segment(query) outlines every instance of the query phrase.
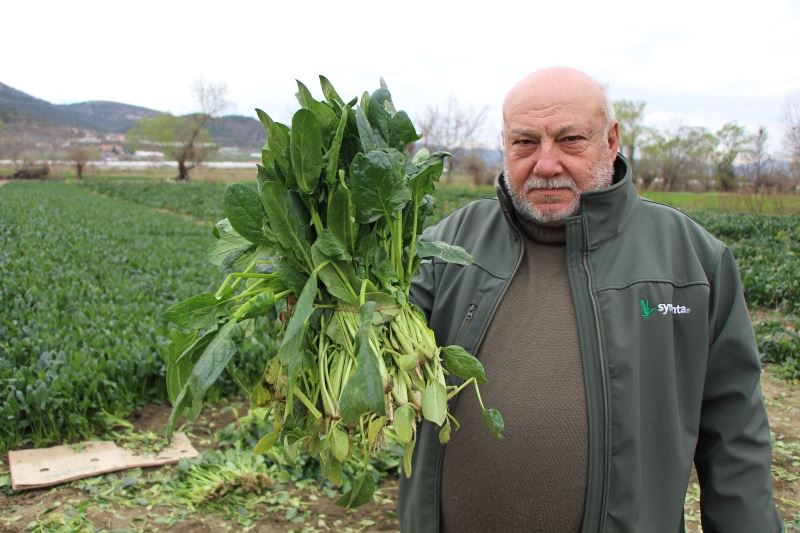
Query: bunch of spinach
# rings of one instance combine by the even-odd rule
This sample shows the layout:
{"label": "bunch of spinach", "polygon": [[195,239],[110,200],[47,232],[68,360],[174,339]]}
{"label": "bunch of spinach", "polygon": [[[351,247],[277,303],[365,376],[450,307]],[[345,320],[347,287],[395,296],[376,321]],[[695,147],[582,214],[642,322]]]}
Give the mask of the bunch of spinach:
{"label": "bunch of spinach", "polygon": [[[257,110],[268,136],[258,168],[258,189],[232,183],[223,194],[226,218],[217,223],[207,257],[228,274],[217,293],[203,293],[170,307],[165,317],[189,331],[174,337],[167,363],[168,391],[173,404],[168,433],[181,413],[199,414],[203,395],[230,362],[242,340],[253,332],[258,318],[267,317],[271,324],[280,324],[280,347],[250,394],[255,405],[268,408],[272,427],[255,448],[263,453],[279,442],[288,458],[302,448],[319,459],[324,476],[340,485],[343,464],[354,457],[363,462],[364,473],[339,502],[351,508],[370,500],[375,484],[366,469],[369,459],[385,447],[388,438],[404,446],[403,465],[409,477],[417,423],[425,419],[441,427],[439,437],[445,444],[456,421],[448,411],[447,401],[465,387],[474,384],[487,427],[500,438],[504,425],[497,410],[484,408],[477,385],[487,379],[480,361],[457,345],[439,349],[421,311],[409,302],[410,285],[421,261],[434,259],[466,265],[472,260],[465,250],[440,242],[420,240],[422,220],[432,209],[432,195],[447,153],[423,150],[410,158],[406,147],[420,138],[406,112],[396,111],[386,85],[345,103],[325,77],[320,77],[324,101],[315,100],[306,86],[298,81],[300,109],[292,116],[291,127],[274,121],[263,111]],[[444,378],[448,373],[464,381],[459,385],[448,385]]]}

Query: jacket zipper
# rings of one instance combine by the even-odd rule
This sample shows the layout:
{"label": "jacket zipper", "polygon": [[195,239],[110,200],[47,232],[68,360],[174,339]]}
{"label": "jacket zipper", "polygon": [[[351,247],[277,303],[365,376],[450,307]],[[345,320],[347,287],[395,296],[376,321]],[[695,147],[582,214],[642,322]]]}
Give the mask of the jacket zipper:
{"label": "jacket zipper", "polygon": [[[520,265],[524,254],[524,249],[518,233],[513,226],[511,228],[516,241],[520,243],[518,256],[513,269],[503,289],[494,304],[479,336],[475,345],[475,352],[481,344],[488,330],[490,324]],[[437,472],[435,484],[435,496],[436,500],[434,504],[435,530],[436,533],[440,533],[441,517],[440,501],[441,485],[441,477],[443,464],[444,446],[440,444],[440,449],[437,464]],[[467,314],[457,335],[457,340],[461,334],[468,316],[470,321],[478,305],[472,304],[468,309]],[[451,409],[454,409],[456,403],[460,395],[458,395],[452,399]]]}
{"label": "jacket zipper", "polygon": [[472,320],[474,313],[477,308],[477,304],[474,303],[469,306],[466,314],[460,326],[453,344],[458,345],[465,328],[468,321]]}
{"label": "jacket zipper", "polygon": [[599,322],[596,301],[593,290],[593,283],[591,273],[588,262],[589,258],[589,253],[587,249],[583,255],[583,265],[586,273],[590,300],[594,317],[595,332],[597,339],[597,345],[600,362],[601,376],[601,384],[603,400],[603,464],[603,477],[601,499],[599,532],[605,531],[605,522],[607,511],[607,502],[610,461],[608,456],[609,450],[608,396],[605,358]]}

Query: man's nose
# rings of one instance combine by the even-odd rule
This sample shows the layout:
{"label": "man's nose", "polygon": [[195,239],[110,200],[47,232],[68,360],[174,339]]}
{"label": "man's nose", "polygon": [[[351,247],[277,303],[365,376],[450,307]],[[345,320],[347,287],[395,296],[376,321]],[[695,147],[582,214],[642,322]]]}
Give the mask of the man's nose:
{"label": "man's nose", "polygon": [[561,173],[562,169],[556,146],[552,143],[542,143],[540,147],[540,153],[533,170],[536,175],[545,178],[549,178],[557,175]]}

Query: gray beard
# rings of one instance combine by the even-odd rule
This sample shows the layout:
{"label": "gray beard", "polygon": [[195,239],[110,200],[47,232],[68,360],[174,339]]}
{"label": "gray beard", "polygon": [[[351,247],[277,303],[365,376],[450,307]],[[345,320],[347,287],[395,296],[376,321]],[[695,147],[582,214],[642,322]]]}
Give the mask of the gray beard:
{"label": "gray beard", "polygon": [[[580,193],[606,188],[612,184],[614,173],[613,161],[596,161],[591,168],[594,178],[585,191],[580,191],[573,178],[568,175],[563,175],[552,178],[543,178],[534,174],[525,181],[521,195],[511,188],[508,178],[508,171],[504,165],[503,177],[513,205],[519,216],[526,220],[540,224],[548,224],[561,223],[569,217],[578,214],[580,207]],[[544,212],[530,203],[527,199],[527,195],[530,191],[541,188],[567,188],[574,192],[574,197],[570,204],[564,210],[557,212]]]}

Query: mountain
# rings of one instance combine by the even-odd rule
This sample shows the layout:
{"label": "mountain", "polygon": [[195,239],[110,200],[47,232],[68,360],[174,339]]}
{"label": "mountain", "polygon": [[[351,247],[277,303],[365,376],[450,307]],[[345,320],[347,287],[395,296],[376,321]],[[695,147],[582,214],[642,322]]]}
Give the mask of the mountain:
{"label": "mountain", "polygon": [[91,124],[96,131],[106,133],[123,133],[127,131],[142,118],[148,118],[162,114],[161,112],[142,107],[107,101],[89,101],[85,102],[54,106],[65,110],[79,117],[85,123]]}
{"label": "mountain", "polygon": [[[110,101],[91,101],[69,104],[54,104],[34,97],[0,82],[0,120],[8,124],[15,124],[39,131],[48,130],[52,134],[65,134],[69,129],[88,130],[98,134],[117,133],[124,133],[142,118],[157,116],[163,112],[143,107]],[[265,138],[263,126],[255,118],[233,115],[213,118],[209,125],[209,131],[213,140],[221,146],[234,146],[250,149],[258,149],[263,145]]]}
{"label": "mountain", "polygon": [[218,144],[222,146],[233,146],[248,147],[256,149],[260,149],[264,144],[266,137],[265,130],[262,124],[257,120],[250,117],[238,115],[230,115],[217,118],[213,118],[207,126],[213,140]]}
{"label": "mountain", "polygon": [[9,124],[18,123],[41,123],[59,126],[70,126],[84,129],[89,128],[89,124],[78,114],[73,111],[34,97],[4,84],[0,82],[0,119]]}

